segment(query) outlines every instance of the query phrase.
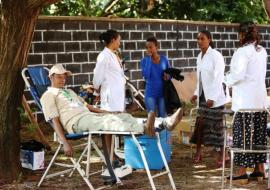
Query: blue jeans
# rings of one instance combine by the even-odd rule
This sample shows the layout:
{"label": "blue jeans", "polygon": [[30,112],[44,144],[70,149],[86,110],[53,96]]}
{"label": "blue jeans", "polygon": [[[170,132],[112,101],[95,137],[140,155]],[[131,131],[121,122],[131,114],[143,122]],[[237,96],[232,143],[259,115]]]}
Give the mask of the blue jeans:
{"label": "blue jeans", "polygon": [[167,116],[165,104],[164,97],[157,98],[151,97],[145,97],[145,102],[147,110],[147,112],[154,111],[152,112],[156,112],[157,109],[157,117],[160,117],[165,118]]}

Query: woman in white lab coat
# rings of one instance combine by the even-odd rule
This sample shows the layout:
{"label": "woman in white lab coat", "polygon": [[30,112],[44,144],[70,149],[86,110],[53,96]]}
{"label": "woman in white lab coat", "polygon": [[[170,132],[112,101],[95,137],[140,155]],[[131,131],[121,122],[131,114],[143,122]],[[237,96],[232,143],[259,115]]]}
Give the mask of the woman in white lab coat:
{"label": "woman in white lab coat", "polygon": [[[267,107],[266,99],[267,95],[265,81],[267,62],[267,54],[265,49],[259,45],[259,37],[255,23],[249,22],[241,23],[239,29],[240,46],[234,54],[231,61],[230,72],[225,78],[227,86],[232,87],[232,110],[236,112],[241,109],[262,109]],[[251,178],[256,178],[261,179],[264,175],[264,170],[263,165],[266,161],[266,154],[239,154],[235,154],[234,161],[235,165],[239,166],[239,170],[236,176],[233,177],[233,180],[241,180],[241,183],[248,183],[248,177],[246,173],[246,167],[255,167],[255,171],[248,176]],[[245,126],[246,132],[246,140],[249,140],[249,136],[251,129],[250,120],[251,116],[250,113],[245,114],[245,121],[243,121],[243,113],[238,112],[235,117],[235,121],[233,125],[233,143],[235,147],[243,145],[243,126]],[[257,112],[253,116],[254,120],[253,144],[265,146],[266,144],[266,136],[267,112]]]}
{"label": "woman in white lab coat", "polygon": [[[100,108],[107,111],[112,112],[121,112],[125,111],[125,83],[126,81],[124,75],[123,67],[120,59],[117,54],[117,50],[119,49],[120,45],[121,35],[116,31],[110,29],[103,33],[99,36],[100,40],[105,46],[102,52],[100,52],[97,58],[97,62],[94,70],[93,85],[95,90],[94,93],[100,100]],[[111,147],[111,141],[112,135],[105,135],[107,148],[110,153]]]}
{"label": "woman in white lab coat", "polygon": [[100,35],[100,41],[105,44],[104,50],[98,55],[96,65],[94,71],[93,83],[96,95],[100,95],[101,109],[112,112],[123,112],[125,109],[125,80],[123,68],[120,58],[117,56],[116,52],[120,46],[120,39],[121,39],[120,35],[117,31],[113,30],[108,30]]}
{"label": "woman in white lab coat", "polygon": [[[226,102],[226,98],[223,86],[224,78],[224,73],[225,65],[223,56],[217,50],[213,49],[213,44],[211,34],[208,30],[203,30],[198,33],[197,39],[198,45],[201,51],[197,58],[197,87],[194,94],[191,98],[191,102],[194,103],[197,101],[199,107],[197,116],[196,120],[195,129],[191,139],[191,143],[196,143],[197,147],[195,156],[193,160],[194,163],[200,163],[202,156],[201,146],[202,144],[210,146],[214,146],[220,150],[223,146],[224,137],[223,136],[223,113],[224,105]],[[217,157],[217,165],[220,166],[222,162],[222,152],[221,150]]]}

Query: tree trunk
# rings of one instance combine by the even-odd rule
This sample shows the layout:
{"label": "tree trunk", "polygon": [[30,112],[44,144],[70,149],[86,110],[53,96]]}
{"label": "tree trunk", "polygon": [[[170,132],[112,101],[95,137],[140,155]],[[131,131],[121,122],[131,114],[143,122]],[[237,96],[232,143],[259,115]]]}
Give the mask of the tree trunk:
{"label": "tree trunk", "polygon": [[20,136],[19,132],[20,128],[20,123],[19,114],[17,109],[21,104],[24,87],[24,83],[21,76],[21,69],[27,65],[27,59],[29,50],[31,43],[35,25],[40,9],[43,5],[52,3],[58,0],[1,0],[0,6],[0,76],[0,179],[3,182],[11,182],[18,179],[21,171],[20,156]]}
{"label": "tree trunk", "polygon": [[20,121],[17,109],[21,104],[24,85],[21,75],[21,69],[27,65],[27,57],[33,34],[35,23],[40,9],[32,10],[26,10],[24,1],[18,0],[7,0],[2,2],[2,16],[0,28],[0,89],[0,145],[0,178],[7,182],[9,182],[18,179],[21,170],[20,157],[20,136],[19,132],[20,126]]}
{"label": "tree trunk", "polygon": [[263,0],[264,7],[268,20],[270,19],[270,0]]}

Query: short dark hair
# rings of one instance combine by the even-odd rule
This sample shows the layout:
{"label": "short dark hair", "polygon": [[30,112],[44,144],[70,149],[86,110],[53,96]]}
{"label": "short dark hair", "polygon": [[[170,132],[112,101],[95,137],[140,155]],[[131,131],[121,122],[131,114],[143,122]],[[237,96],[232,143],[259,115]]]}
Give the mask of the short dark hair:
{"label": "short dark hair", "polygon": [[154,46],[158,46],[158,41],[156,37],[152,36],[150,37],[148,37],[146,41],[147,42],[152,42],[156,45]]}
{"label": "short dark hair", "polygon": [[110,44],[113,39],[117,39],[117,38],[120,34],[115,30],[110,29],[108,30],[107,31],[100,34],[99,38],[101,43],[105,43],[105,45],[106,45]]}

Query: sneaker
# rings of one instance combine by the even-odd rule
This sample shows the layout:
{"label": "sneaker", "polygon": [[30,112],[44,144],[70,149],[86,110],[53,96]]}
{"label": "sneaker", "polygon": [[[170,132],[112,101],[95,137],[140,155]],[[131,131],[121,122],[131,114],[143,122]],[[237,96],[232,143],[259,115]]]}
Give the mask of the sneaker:
{"label": "sneaker", "polygon": [[[115,168],[114,171],[115,175],[119,178],[122,178],[132,173],[132,170],[131,166],[127,165],[125,165],[118,168]],[[105,169],[103,173],[101,175],[104,177],[106,177],[110,176],[108,169]]]}
{"label": "sneaker", "polygon": [[174,129],[181,120],[183,115],[183,111],[180,107],[174,114],[170,116],[165,118],[165,119],[162,123],[163,126],[169,131],[175,130]]}

